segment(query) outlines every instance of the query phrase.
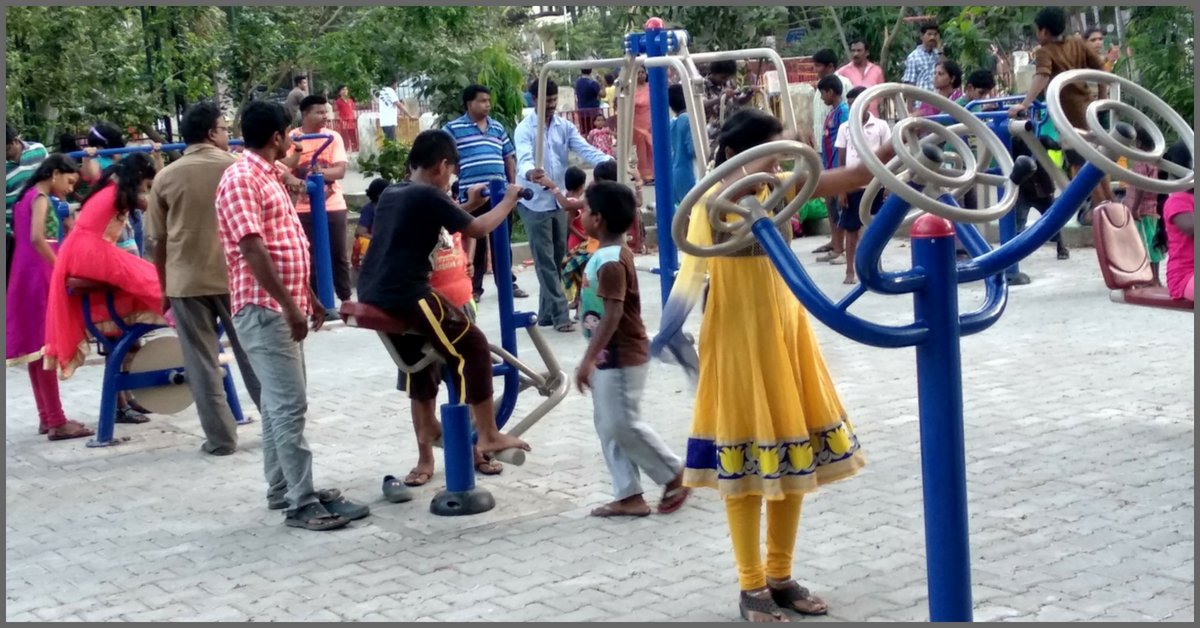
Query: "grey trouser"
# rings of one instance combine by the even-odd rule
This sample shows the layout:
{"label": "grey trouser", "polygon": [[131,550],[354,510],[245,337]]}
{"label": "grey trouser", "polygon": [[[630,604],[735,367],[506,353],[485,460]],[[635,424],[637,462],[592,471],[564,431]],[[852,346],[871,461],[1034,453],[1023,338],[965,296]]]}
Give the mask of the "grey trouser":
{"label": "grey trouser", "polygon": [[268,502],[287,501],[289,516],[300,508],[319,501],[313,487],[311,452],[303,434],[307,412],[306,381],[303,345],[292,340],[288,326],[282,314],[259,306],[248,305],[235,315],[233,322],[251,365],[262,385],[260,406],[265,477],[268,484]]}
{"label": "grey trouser", "polygon": [[246,388],[256,407],[260,407],[260,384],[241,346],[230,315],[230,298],[228,294],[211,296],[170,298],[171,307],[176,323],[176,331],[180,341],[189,387],[196,403],[201,425],[206,437],[203,449],[207,452],[234,450],[237,444],[237,427],[223,387],[224,372],[218,361],[219,348],[218,323],[222,326],[229,340]]}
{"label": "grey trouser", "polygon": [[635,367],[595,370],[591,380],[595,427],[600,438],[606,462],[613,479],[615,499],[619,501],[642,493],[639,469],[647,474],[655,483],[665,486],[678,477],[683,470],[684,462],[670,450],[649,424],[642,420],[639,407],[648,371],[648,364]]}
{"label": "grey trouser", "polygon": [[531,211],[522,205],[518,205],[518,211],[527,235],[540,287],[539,296],[538,325],[560,327],[571,322],[561,274],[561,265],[567,253],[567,219],[564,211],[539,212]]}

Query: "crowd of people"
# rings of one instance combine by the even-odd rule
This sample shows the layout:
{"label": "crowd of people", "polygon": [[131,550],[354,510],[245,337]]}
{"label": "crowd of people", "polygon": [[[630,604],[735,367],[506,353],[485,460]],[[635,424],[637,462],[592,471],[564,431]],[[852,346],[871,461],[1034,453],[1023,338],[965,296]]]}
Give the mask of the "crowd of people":
{"label": "crowd of people", "polygon": [[[261,419],[267,509],[283,511],[286,525],[308,530],[336,530],[371,513],[335,489],[317,489],[304,428],[308,410],[304,342],[329,316],[315,294],[311,212],[304,179],[312,168],[323,174],[336,297],[378,307],[419,335],[392,338],[401,357],[415,364],[428,342],[448,366],[457,403],[470,406],[477,430],[474,469],[489,476],[503,471],[493,454],[530,445],[496,429],[492,360],[487,339],[475,322],[490,233],[518,213],[527,232],[539,287],[537,324],[570,334],[581,324],[588,347],[573,379],[581,392],[591,389],[595,427],[613,485],[613,500],[591,512],[596,517],[644,517],[652,513],[639,477],[644,473],[664,490],[656,512],[677,513],[695,488],[715,488],[724,502],[739,580],[741,615],[752,622],[785,620],[782,610],[822,616],[829,606],[793,579],[793,559],[804,497],[819,487],[852,476],[865,466],[861,444],[831,378],[807,315],[758,244],[712,261],[686,255],[655,339],[647,333],[629,236],[638,232],[642,182],[653,181],[651,145],[638,149],[637,164],[617,164],[606,147],[594,145],[607,120],[585,133],[557,113],[558,86],[545,83],[545,114],[528,116],[510,133],[491,116],[490,90],[475,84],[463,90],[463,116],[414,138],[404,181],[372,181],[351,250],[347,248],[347,206],[340,183],[347,169],[346,142],[329,124],[327,101],[298,80],[286,105],[254,100],[240,114],[244,150],[230,153],[228,121],[211,102],[191,106],[180,125],[188,149],[164,168],[161,151],[103,159],[90,151],[82,163],[28,141],[7,124],[6,199],[9,261],[6,360],[28,369],[42,433],[54,441],[92,436],[92,429],[65,417],[57,381],[70,378],[89,350],[81,299],[65,290],[68,277],[101,281],[120,289],[114,308],[124,320],[173,325],[179,338],[209,455],[228,455],[237,449],[238,433],[221,382],[218,335],[223,329]],[[802,124],[796,139],[814,145],[824,160],[815,195],[827,200],[833,233],[822,260],[847,266],[846,284],[857,282],[853,272],[863,191],[873,178],[847,133],[852,103],[885,77],[856,39],[844,67],[830,50],[813,55],[818,76],[811,124]],[[640,411],[651,357],[687,344],[681,323],[698,303],[702,312],[699,357],[680,361],[698,385],[686,455],[677,455]],[[1166,197],[1135,191],[1132,201],[1153,250],[1166,251],[1166,282],[1172,297],[1194,300],[1194,198],[1191,191]],[[738,67],[716,62],[708,68],[706,115],[720,120],[712,152],[716,165],[787,134],[779,121],[730,84]],[[437,365],[399,379],[410,400],[419,461],[405,478],[385,477],[383,491],[390,502],[411,500],[408,488],[427,484],[435,475],[433,445],[441,435],[435,409],[442,372]],[[996,83],[984,70],[968,74],[940,56],[937,28],[928,26],[908,60],[904,80],[962,102],[985,99]],[[1065,37],[1059,9],[1039,13],[1035,89],[1011,112],[1017,116],[1062,71],[1104,64],[1081,38]],[[669,90],[672,112],[673,194],[677,202],[695,181],[684,175],[695,157],[681,85]],[[862,120],[871,150],[885,163],[894,156],[888,125],[868,106]],[[694,208],[688,240],[703,246],[730,237],[707,227],[709,190]],[[766,159],[729,176],[718,188],[734,185],[743,177],[779,173],[779,159]],[[124,145],[119,130],[98,123],[90,147]],[[1064,107],[1074,123],[1092,96],[1085,90],[1064,94]],[[83,181],[90,186],[76,215],[58,209]],[[145,421],[133,398],[123,394],[119,422]],[[495,178],[508,182],[505,197],[491,206],[481,192]],[[1041,209],[1047,190],[1021,187],[1027,205]],[[324,140],[292,141],[296,133],[333,135],[333,143],[316,155]],[[584,86],[589,106],[610,98],[608,90]],[[572,152],[594,168],[592,181],[568,160]],[[1191,169],[1191,154],[1175,148],[1167,159]],[[622,166],[633,169],[634,189],[616,183]],[[543,162],[534,162],[539,124],[543,129]],[[761,519],[766,509],[766,563],[761,554]],[[142,212],[151,261],[141,248]],[[357,287],[350,284],[351,259],[360,269]],[[917,101],[913,114],[936,113]]]}

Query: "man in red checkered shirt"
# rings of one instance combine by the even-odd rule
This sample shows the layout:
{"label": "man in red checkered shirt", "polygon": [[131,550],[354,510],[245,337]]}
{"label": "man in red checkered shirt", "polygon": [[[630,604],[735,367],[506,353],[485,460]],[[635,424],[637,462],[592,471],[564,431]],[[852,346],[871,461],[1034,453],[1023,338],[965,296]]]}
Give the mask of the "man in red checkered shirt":
{"label": "man in red checkered shirt", "polygon": [[283,106],[257,100],[246,107],[241,122],[246,150],[245,157],[225,171],[217,190],[216,205],[220,237],[229,272],[233,323],[251,364],[262,385],[261,404],[264,460],[269,509],[286,510],[286,525],[311,530],[332,530],[369,515],[369,508],[350,502],[336,490],[314,491],[311,454],[303,434],[307,404],[303,342],[308,332],[310,314],[314,332],[324,323],[324,308],[312,308],[318,301],[309,288],[309,245],[276,162],[286,156],[292,142],[287,133],[291,121]]}

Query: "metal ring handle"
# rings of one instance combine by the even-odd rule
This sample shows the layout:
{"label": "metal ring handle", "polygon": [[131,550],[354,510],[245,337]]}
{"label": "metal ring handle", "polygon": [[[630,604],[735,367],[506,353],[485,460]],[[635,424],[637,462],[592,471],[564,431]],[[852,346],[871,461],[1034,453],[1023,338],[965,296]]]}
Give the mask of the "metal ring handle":
{"label": "metal ring handle", "polygon": [[[857,98],[851,112],[849,128],[851,138],[864,164],[882,185],[917,209],[921,209],[954,222],[974,223],[995,221],[1011,211],[1016,201],[1016,185],[1011,181],[1013,159],[999,139],[984,122],[953,101],[939,94],[910,85],[886,83],[868,89]],[[962,125],[967,134],[976,136],[980,141],[980,154],[986,154],[989,163],[995,159],[1002,175],[986,178],[987,183],[998,182],[1003,177],[1003,193],[997,205],[979,209],[965,209],[947,204],[908,185],[875,155],[866,137],[863,114],[872,102],[889,98],[903,104],[905,96],[933,105]],[[945,180],[932,169],[918,162],[919,168],[910,170],[914,179],[925,182]],[[923,139],[922,145],[940,139],[942,135],[931,135]],[[975,172],[971,176],[976,183],[985,181],[983,173]],[[921,153],[905,147],[904,151],[919,159]],[[919,128],[920,123],[908,123],[904,128]],[[957,184],[948,187],[960,188],[970,183],[970,179],[966,184]],[[980,160],[976,154],[975,162],[978,167]],[[896,126],[908,122],[902,119]]]}
{"label": "metal ring handle", "polygon": [[[672,236],[680,252],[699,257],[718,257],[732,254],[745,248],[756,239],[751,231],[752,221],[744,219],[738,223],[725,223],[709,226],[732,235],[729,240],[718,244],[703,246],[692,243],[687,238],[692,210],[709,192],[721,185],[725,178],[746,167],[769,158],[787,159],[793,157],[795,162],[792,174],[776,185],[762,206],[764,211],[776,210],[771,220],[777,227],[787,223],[810,199],[818,184],[821,167],[820,159],[811,147],[796,141],[778,140],[751,148],[731,158],[713,170],[692,188],[676,209],[672,224]],[[746,183],[736,181],[730,188],[740,188],[739,193],[744,193],[747,187],[761,184],[766,180],[756,175],[765,174],[760,171],[745,177],[754,181]],[[733,191],[724,189],[713,201],[734,205]],[[803,182],[792,201],[780,207],[787,194]],[[753,211],[736,205],[725,209],[737,215]]]}
{"label": "metal ring handle", "polygon": [[[1061,74],[1051,81],[1046,92],[1047,109],[1065,147],[1075,150],[1083,159],[1099,168],[1113,179],[1144,190],[1161,194],[1168,194],[1192,189],[1194,185],[1194,171],[1181,168],[1162,158],[1165,151],[1165,140],[1161,131],[1145,113],[1119,100],[1109,99],[1093,102],[1086,111],[1089,128],[1084,130],[1091,141],[1072,125],[1063,108],[1062,93],[1067,86],[1078,83],[1091,83],[1120,86],[1121,95],[1131,94],[1143,108],[1160,116],[1185,143],[1194,160],[1194,131],[1183,118],[1160,98],[1136,83],[1118,75],[1098,70],[1073,70]],[[1103,109],[1128,115],[1144,126],[1154,140],[1154,150],[1149,153],[1123,146],[1115,138],[1105,137],[1108,133],[1099,122],[1098,115]],[[1175,178],[1165,180],[1153,179],[1133,173],[1131,169],[1122,168],[1113,157],[1093,145],[1093,141],[1109,151],[1128,160],[1150,163]]]}
{"label": "metal ring handle", "polygon": [[[872,214],[875,198],[883,191],[883,186],[879,178],[874,178],[865,189],[862,200],[858,209],[861,221],[864,227],[869,226],[874,220],[876,216]],[[901,224],[901,228],[905,228],[914,223],[916,219],[925,214],[923,210],[915,208],[911,208]],[[889,170],[895,173],[900,169],[900,161],[898,157],[888,163]],[[909,178],[909,172],[898,172],[897,174],[905,183]]]}
{"label": "metal ring handle", "polygon": [[[972,185],[977,167],[975,156],[962,137],[950,131],[947,127],[924,118],[910,118],[899,121],[893,131],[892,140],[898,159],[924,183],[931,183],[946,188],[960,188]],[[909,146],[926,144],[932,141],[935,137],[952,146],[963,163],[962,169],[952,167],[946,161],[943,168],[934,170],[926,168],[918,156],[909,150]],[[923,132],[927,135],[915,141],[917,132]]]}
{"label": "metal ring handle", "polygon": [[[772,192],[782,184],[777,176],[763,172],[756,172],[730,185],[717,196],[709,199],[708,208],[710,225],[715,230],[730,234],[735,233],[744,226],[744,222],[750,222],[757,218],[756,213],[760,212],[765,214],[765,205],[759,205],[756,198],[746,195],[764,185],[771,188]],[[737,221],[728,221],[724,218],[728,213],[738,217]],[[749,198],[754,200],[754,205],[745,204]]]}

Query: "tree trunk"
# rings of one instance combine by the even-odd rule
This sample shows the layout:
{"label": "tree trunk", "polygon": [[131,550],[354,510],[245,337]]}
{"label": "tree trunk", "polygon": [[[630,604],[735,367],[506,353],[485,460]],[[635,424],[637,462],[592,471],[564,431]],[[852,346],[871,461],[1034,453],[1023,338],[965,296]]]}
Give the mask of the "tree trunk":
{"label": "tree trunk", "polygon": [[899,30],[903,23],[907,7],[902,5],[899,10],[899,14],[896,21],[890,31],[885,28],[884,35],[884,40],[881,48],[879,65],[885,72],[888,67],[888,60],[890,47],[892,43],[892,39]]}
{"label": "tree trunk", "polygon": [[843,45],[847,61],[850,59],[850,45],[848,40],[841,20],[836,7],[830,6],[829,11],[832,16],[837,32]]}

